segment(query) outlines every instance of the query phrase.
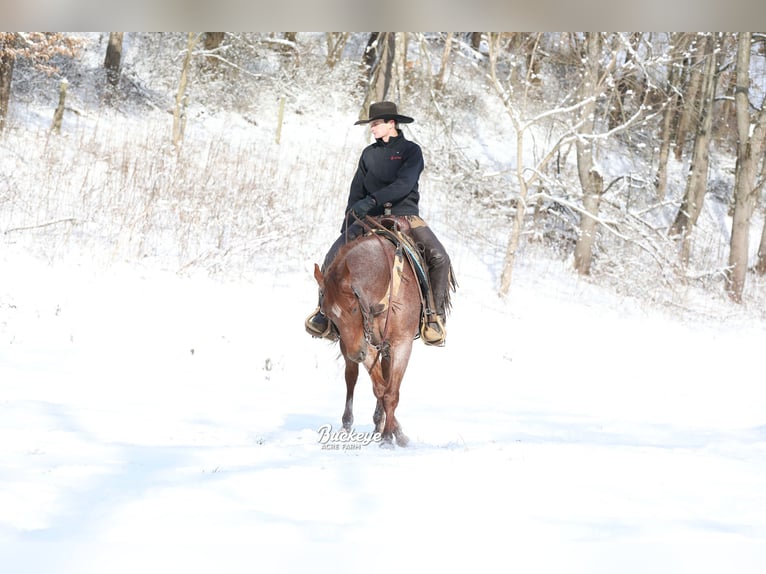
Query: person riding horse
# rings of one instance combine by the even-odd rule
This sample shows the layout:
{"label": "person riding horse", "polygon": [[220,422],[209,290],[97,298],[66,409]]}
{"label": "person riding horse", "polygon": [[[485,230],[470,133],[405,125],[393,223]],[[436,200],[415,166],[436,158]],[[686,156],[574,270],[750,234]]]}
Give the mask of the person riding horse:
{"label": "person riding horse", "polygon": [[[420,146],[404,137],[399,125],[413,122],[414,118],[399,114],[395,102],[383,101],[369,105],[369,118],[357,121],[355,125],[369,124],[375,142],[363,149],[351,185],[340,237],[331,246],[324,260],[322,270],[327,269],[342,245],[363,234],[365,230],[360,221],[367,215],[374,217],[384,215],[384,205],[393,217],[405,217],[409,225],[408,233],[422,252],[427,266],[435,309],[426,315],[422,337],[427,345],[442,346],[446,338],[446,308],[449,297],[451,265],[447,252],[432,230],[419,215],[419,177],[424,168],[423,154]],[[331,338],[333,334],[329,321],[319,306],[305,319],[305,328],[311,336]]]}

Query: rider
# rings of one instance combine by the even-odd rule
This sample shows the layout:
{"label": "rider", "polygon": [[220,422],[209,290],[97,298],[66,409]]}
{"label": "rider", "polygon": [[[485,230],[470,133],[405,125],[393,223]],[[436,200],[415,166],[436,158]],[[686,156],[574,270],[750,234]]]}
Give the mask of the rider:
{"label": "rider", "polygon": [[[398,125],[413,122],[413,118],[398,113],[395,102],[383,101],[369,105],[369,118],[357,121],[355,125],[368,124],[376,141],[362,151],[356,172],[351,183],[345,216],[340,237],[333,243],[324,260],[322,272],[328,267],[342,245],[362,234],[365,230],[355,219],[363,219],[366,215],[375,216],[384,215],[384,205],[391,204],[390,213],[394,216],[404,216],[410,224],[409,233],[424,255],[428,270],[434,301],[435,313],[428,316],[422,334],[425,344],[441,346],[446,338],[445,324],[451,266],[448,254],[429,226],[419,216],[419,177],[424,168],[423,154],[419,145],[405,138]],[[306,330],[314,337],[333,337],[328,320],[318,307],[305,321]]]}

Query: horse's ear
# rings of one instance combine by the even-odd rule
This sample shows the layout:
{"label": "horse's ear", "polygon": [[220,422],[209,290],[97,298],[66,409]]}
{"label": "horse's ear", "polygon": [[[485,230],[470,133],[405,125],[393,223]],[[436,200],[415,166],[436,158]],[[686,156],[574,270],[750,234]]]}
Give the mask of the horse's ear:
{"label": "horse's ear", "polygon": [[314,276],[320,288],[320,289],[324,289],[324,279],[318,264],[315,263],[314,268]]}

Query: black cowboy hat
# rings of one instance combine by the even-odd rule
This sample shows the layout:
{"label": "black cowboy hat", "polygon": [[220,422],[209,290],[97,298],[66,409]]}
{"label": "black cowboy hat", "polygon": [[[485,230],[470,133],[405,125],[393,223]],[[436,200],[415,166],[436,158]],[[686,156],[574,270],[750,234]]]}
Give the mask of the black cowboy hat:
{"label": "black cowboy hat", "polygon": [[382,119],[388,121],[392,119],[399,123],[410,123],[414,121],[414,119],[410,117],[398,114],[395,102],[383,101],[382,102],[372,103],[369,108],[369,118],[361,120],[355,122],[355,125],[365,124],[378,119]]}

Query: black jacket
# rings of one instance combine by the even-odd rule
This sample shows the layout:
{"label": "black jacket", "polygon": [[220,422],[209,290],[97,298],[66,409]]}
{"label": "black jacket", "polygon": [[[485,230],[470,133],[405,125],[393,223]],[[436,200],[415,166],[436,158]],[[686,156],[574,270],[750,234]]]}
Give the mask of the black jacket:
{"label": "black jacket", "polygon": [[387,143],[379,139],[364,149],[359,160],[358,167],[351,184],[346,212],[357,201],[368,195],[374,196],[377,204],[368,214],[372,216],[384,214],[384,203],[392,203],[391,213],[395,215],[419,215],[418,205],[419,199],[419,177],[424,168],[422,151],[419,145],[406,139],[400,131],[398,136],[390,138]]}

